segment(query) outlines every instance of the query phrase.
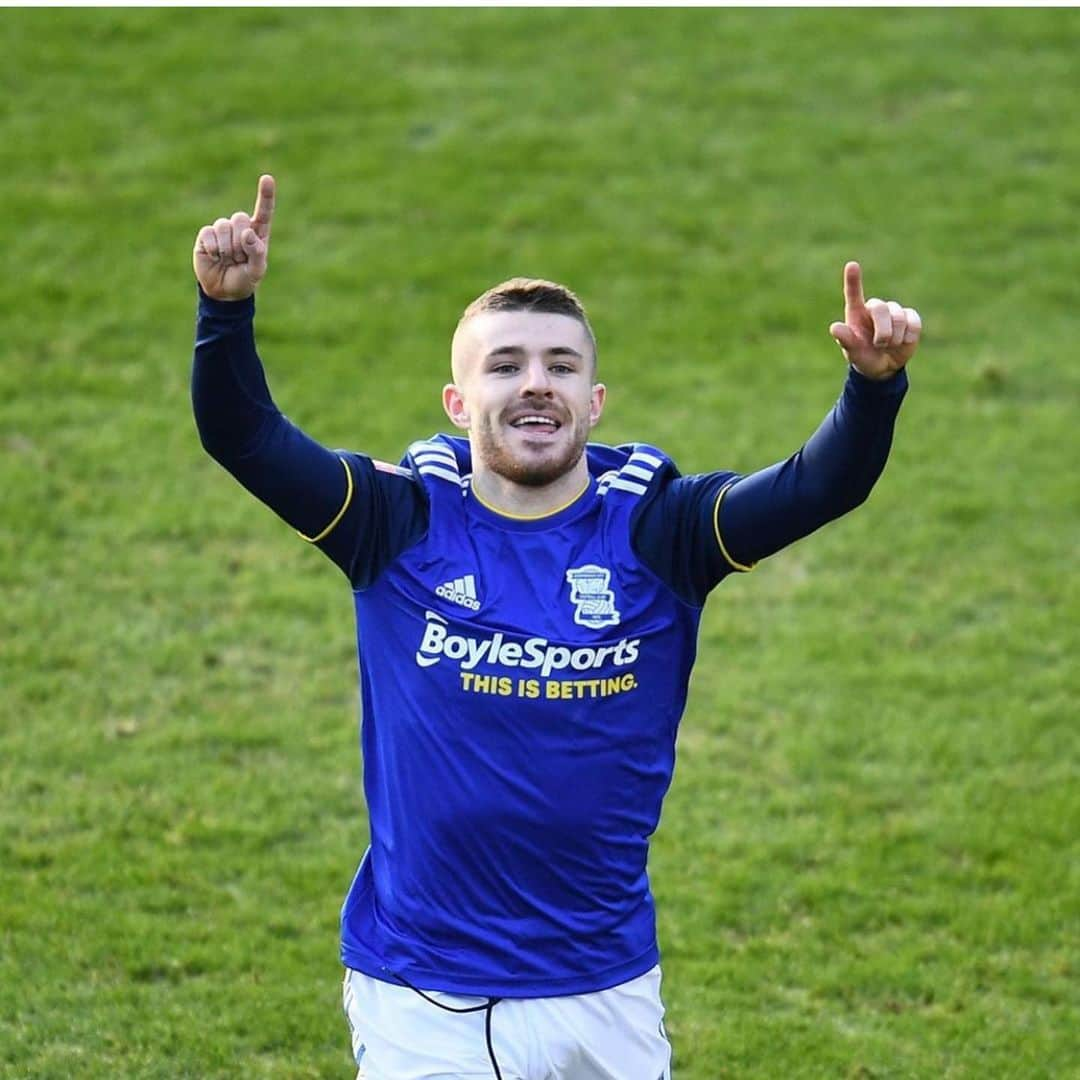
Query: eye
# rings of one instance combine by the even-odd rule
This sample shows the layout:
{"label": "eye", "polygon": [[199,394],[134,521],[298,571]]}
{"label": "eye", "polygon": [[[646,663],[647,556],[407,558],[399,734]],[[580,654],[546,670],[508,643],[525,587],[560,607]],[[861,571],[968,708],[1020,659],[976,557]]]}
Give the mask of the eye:
{"label": "eye", "polygon": [[511,362],[501,362],[492,367],[491,371],[496,374],[504,375],[505,374],[514,374],[517,370],[517,365]]}
{"label": "eye", "polygon": [[552,364],[550,369],[553,373],[562,375],[567,374],[572,374],[574,370],[571,365],[563,363]]}

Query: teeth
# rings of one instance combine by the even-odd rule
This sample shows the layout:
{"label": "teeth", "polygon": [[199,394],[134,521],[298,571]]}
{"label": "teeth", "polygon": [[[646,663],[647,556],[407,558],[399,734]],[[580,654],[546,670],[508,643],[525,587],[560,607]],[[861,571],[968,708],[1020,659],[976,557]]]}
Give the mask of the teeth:
{"label": "teeth", "polygon": [[556,426],[554,419],[539,417],[529,416],[520,418],[513,422],[513,426],[522,426],[527,424],[531,425]]}

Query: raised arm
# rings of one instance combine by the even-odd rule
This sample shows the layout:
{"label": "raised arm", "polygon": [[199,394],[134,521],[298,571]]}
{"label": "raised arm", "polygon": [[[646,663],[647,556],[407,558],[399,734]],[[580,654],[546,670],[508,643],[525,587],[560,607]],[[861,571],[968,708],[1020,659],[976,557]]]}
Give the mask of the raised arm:
{"label": "raised arm", "polygon": [[245,487],[309,540],[328,541],[322,546],[340,566],[352,557],[355,539],[340,534],[330,543],[330,532],[342,525],[357,486],[347,459],[318,444],[285,418],[272,400],[256,350],[253,325],[255,289],[266,274],[275,195],[273,176],[260,177],[253,215],[238,211],[198,230],[192,259],[200,290],[191,397],[203,448]]}
{"label": "raised arm", "polygon": [[886,465],[895,419],[907,387],[905,367],[918,347],[922,326],[918,312],[895,301],[864,300],[861,267],[854,261],[844,265],[845,321],[832,323],[829,329],[851,367],[842,396],[814,434],[799,451],[786,460],[741,479],[720,496],[714,515],[718,543],[734,567],[742,570],[863,503]]}
{"label": "raised arm", "polygon": [[844,268],[845,320],[829,326],[850,365],[843,393],[817,430],[797,452],[785,460],[745,476],[716,472],[674,479],[646,508],[636,524],[635,543],[646,562],[684,598],[698,604],[728,572],[743,570],[863,503],[884,467],[891,444],[895,419],[907,387],[906,365],[917,347],[922,323],[917,312],[893,302],[863,299],[861,269],[853,261]]}

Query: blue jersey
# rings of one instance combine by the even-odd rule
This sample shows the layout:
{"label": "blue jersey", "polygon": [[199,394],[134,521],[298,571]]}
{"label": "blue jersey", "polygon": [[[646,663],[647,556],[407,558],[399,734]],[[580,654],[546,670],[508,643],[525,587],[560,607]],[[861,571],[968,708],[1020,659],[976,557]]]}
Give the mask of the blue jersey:
{"label": "blue jersey", "polygon": [[658,963],[654,910],[646,870],[648,848],[673,771],[676,731],[686,698],[700,609],[682,600],[640,561],[630,545],[631,518],[650,486],[670,464],[656,449],[589,447],[590,486],[572,505],[547,517],[519,520],[493,512],[477,501],[467,482],[468,446],[459,439],[442,438],[414,445],[407,459],[428,496],[428,530],[367,588],[355,591],[363,713],[362,739],[372,840],[343,909],[343,959],[348,966],[380,978],[398,978],[426,988],[502,996],[574,994],[598,990],[637,976]]}
{"label": "blue jersey", "polygon": [[645,855],[672,772],[676,728],[684,705],[700,607],[718,582],[830,522],[865,501],[885,464],[907,375],[872,382],[851,369],[839,399],[812,436],[790,457],[745,476],[723,471],[680,477],[661,452],[648,448],[587,447],[591,485],[570,507],[536,520],[516,520],[484,508],[464,481],[470,467],[467,442],[445,436],[417,446],[401,469],[323,447],[289,422],[273,404],[254,344],[254,301],[220,302],[201,296],[192,382],[193,404],[203,446],[240,482],[324,551],[353,583],[359,633],[365,781],[373,837],[343,909],[343,959],[375,977],[457,992],[507,996],[585,992],[626,980],[650,968],[658,955]]}

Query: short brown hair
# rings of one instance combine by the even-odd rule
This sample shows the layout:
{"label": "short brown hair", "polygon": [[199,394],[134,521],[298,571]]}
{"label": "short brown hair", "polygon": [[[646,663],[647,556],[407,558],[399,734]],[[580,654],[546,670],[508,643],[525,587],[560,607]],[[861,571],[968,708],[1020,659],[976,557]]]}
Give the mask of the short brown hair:
{"label": "short brown hair", "polygon": [[581,322],[586,330],[593,350],[594,364],[596,356],[596,345],[595,336],[583,306],[575,293],[565,286],[547,280],[515,277],[492,287],[470,303],[463,312],[458,323],[459,327],[470,318],[483,313],[498,311],[524,311],[571,316]]}

